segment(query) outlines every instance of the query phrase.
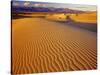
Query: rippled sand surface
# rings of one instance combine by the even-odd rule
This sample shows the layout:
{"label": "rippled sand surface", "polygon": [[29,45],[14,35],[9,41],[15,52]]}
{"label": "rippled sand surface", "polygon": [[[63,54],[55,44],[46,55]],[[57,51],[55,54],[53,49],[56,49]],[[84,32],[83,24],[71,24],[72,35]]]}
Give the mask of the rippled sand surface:
{"label": "rippled sand surface", "polygon": [[40,18],[24,18],[20,19],[12,20],[12,73],[15,74],[35,73],[50,72],[68,71],[81,70],[92,70],[97,68],[97,58],[96,37],[96,33],[82,29],[71,27],[67,25],[64,25],[60,23],[56,22],[54,22]]}

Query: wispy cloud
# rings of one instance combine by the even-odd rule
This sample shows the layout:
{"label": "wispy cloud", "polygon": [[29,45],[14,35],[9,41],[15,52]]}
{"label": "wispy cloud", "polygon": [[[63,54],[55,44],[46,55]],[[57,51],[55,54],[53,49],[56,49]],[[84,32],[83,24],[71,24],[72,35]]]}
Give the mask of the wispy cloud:
{"label": "wispy cloud", "polygon": [[62,3],[64,4],[60,3],[53,3],[39,2],[25,1],[13,1],[13,5],[15,6],[19,6],[32,7],[47,7],[60,8],[68,8],[77,10],[88,11],[96,11],[97,9],[98,8],[94,5],[90,5],[76,4],[68,4]]}
{"label": "wispy cloud", "polygon": [[38,7],[46,7],[46,4],[42,4],[36,3],[37,4],[33,4],[33,6]]}
{"label": "wispy cloud", "polygon": [[31,3],[29,2],[23,2],[25,3],[22,5],[27,6]]}
{"label": "wispy cloud", "polygon": [[13,3],[14,6],[18,6],[20,4],[16,2]]}

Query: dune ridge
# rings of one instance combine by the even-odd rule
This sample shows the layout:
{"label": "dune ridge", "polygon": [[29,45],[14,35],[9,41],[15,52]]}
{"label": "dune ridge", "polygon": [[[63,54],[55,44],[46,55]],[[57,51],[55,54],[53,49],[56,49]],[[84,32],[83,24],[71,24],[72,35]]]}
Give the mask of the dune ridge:
{"label": "dune ridge", "polygon": [[15,74],[35,73],[52,72],[66,71],[83,70],[92,70],[97,68],[97,57],[96,38],[96,34],[93,32],[88,31],[72,27],[68,26],[62,25],[60,23],[48,21],[41,18],[27,18],[23,19],[20,19],[12,20],[12,73]]}

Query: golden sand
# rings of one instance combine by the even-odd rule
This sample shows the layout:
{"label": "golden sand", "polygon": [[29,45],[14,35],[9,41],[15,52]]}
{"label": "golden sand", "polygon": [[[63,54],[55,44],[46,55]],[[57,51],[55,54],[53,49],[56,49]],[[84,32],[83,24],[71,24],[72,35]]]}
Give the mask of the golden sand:
{"label": "golden sand", "polygon": [[97,67],[97,57],[96,36],[94,32],[91,32],[84,30],[64,25],[60,23],[50,21],[40,18],[24,18],[20,19],[12,20],[12,73],[15,74],[35,73],[48,72],[54,72],[65,71],[84,70],[89,70],[96,69]]}
{"label": "golden sand", "polygon": [[45,17],[48,19],[58,21],[66,21],[67,20],[66,17],[69,16],[70,16],[70,17],[73,21],[85,23],[97,23],[97,13],[95,12],[86,12],[88,13],[84,13],[74,14],[70,14],[58,13],[59,14],[55,13],[57,14],[51,14],[53,15],[50,14]]}

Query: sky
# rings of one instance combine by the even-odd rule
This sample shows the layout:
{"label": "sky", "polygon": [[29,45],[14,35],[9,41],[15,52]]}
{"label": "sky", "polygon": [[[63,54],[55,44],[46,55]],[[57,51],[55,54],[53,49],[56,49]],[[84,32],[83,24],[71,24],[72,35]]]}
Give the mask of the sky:
{"label": "sky", "polygon": [[13,5],[14,6],[18,6],[31,7],[47,7],[60,8],[68,8],[77,10],[88,11],[96,11],[97,9],[98,8],[94,5],[89,5],[75,4],[70,4],[64,3],[66,4],[62,3],[54,3],[40,2],[26,1],[15,1],[13,0],[12,6]]}

